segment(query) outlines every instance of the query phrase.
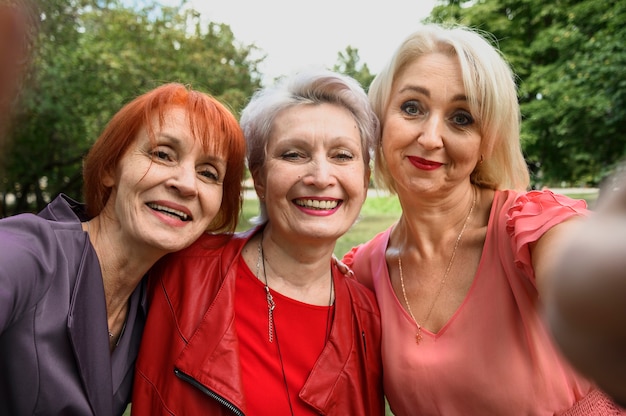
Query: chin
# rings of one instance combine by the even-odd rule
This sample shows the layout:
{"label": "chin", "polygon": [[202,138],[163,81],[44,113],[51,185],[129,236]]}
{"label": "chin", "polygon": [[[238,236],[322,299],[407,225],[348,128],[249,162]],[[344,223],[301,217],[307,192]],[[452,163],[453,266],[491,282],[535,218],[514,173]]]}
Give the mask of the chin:
{"label": "chin", "polygon": [[153,242],[154,246],[158,248],[165,253],[169,253],[178,251],[185,248],[190,245],[192,241],[187,242],[187,243],[179,241],[172,236],[165,236]]}

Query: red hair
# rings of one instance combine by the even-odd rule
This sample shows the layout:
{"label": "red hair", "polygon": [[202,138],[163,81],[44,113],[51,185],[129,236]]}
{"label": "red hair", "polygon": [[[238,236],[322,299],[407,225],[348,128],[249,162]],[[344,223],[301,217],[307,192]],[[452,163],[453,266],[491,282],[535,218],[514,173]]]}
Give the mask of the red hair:
{"label": "red hair", "polygon": [[245,140],[238,122],[231,112],[222,104],[212,96],[189,88],[179,83],[168,83],[152,90],[136,98],[124,106],[110,121],[85,158],[83,165],[83,191],[88,214],[93,217],[100,213],[109,199],[112,189],[104,185],[102,179],[106,174],[114,175],[117,165],[128,149],[135,141],[140,130],[146,126],[150,140],[155,141],[153,122],[154,115],[158,114],[159,125],[163,125],[165,112],[173,106],[183,108],[187,112],[190,129],[195,140],[200,141],[205,152],[214,152],[224,156],[227,162],[223,185],[223,197],[220,210],[210,225],[208,231],[218,232],[235,230],[242,204],[241,191],[244,168]]}

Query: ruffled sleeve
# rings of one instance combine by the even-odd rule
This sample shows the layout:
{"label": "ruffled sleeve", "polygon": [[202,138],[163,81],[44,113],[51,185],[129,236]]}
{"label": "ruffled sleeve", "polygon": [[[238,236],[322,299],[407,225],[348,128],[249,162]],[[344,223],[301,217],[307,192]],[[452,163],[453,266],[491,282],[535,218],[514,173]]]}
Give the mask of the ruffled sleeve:
{"label": "ruffled sleeve", "polygon": [[576,200],[560,194],[556,194],[548,190],[531,191],[518,195],[509,209],[506,218],[506,229],[511,238],[515,255],[516,266],[524,269],[529,276],[533,276],[529,244],[536,242],[552,227],[575,216],[587,216],[589,212],[586,201],[582,200]]}

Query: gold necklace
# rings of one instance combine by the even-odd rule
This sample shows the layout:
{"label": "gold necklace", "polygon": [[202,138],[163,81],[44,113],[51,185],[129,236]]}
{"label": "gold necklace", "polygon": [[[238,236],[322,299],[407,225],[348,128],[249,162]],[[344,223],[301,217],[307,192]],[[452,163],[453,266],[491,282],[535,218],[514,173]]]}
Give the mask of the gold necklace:
{"label": "gold necklace", "polygon": [[[465,220],[461,230],[456,239],[451,256],[436,294],[425,318],[423,322],[427,323],[444,285],[455,258],[456,252],[463,234],[468,224],[470,218],[475,206],[477,198],[477,194],[475,192],[473,201],[468,214]],[[423,326],[419,324],[412,311],[409,303],[405,288],[401,258],[400,254],[398,257],[398,265],[403,296],[409,313],[417,326],[416,343],[419,344],[422,339],[421,331]]]}

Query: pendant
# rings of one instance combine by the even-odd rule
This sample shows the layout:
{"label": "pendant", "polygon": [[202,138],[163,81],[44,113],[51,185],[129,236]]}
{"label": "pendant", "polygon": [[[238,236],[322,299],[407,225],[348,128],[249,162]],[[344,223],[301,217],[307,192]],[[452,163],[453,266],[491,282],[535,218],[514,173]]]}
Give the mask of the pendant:
{"label": "pendant", "polygon": [[275,303],[267,285],[265,287],[266,293],[266,297],[268,305],[268,339],[270,343],[272,343],[274,338],[273,333],[273,311],[275,307]]}
{"label": "pendant", "polygon": [[416,344],[418,344],[419,345],[422,340],[421,331],[421,326],[418,325],[418,330],[416,336]]}

